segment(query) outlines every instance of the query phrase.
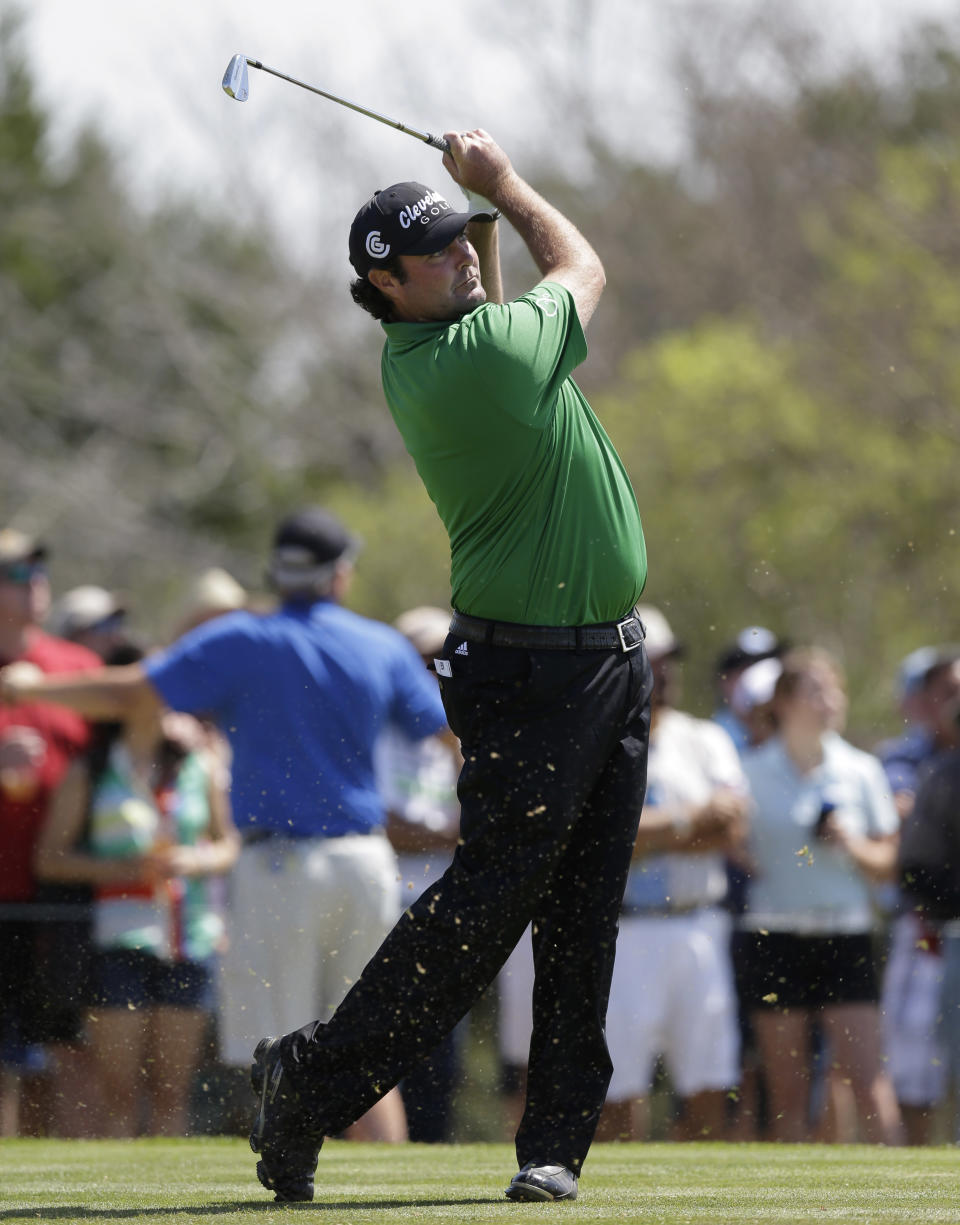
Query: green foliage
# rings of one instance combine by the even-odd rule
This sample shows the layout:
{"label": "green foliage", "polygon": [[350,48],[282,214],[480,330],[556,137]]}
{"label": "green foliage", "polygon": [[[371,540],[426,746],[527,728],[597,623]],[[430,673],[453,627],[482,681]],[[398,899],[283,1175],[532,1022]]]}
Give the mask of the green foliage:
{"label": "green foliage", "polygon": [[[5,216],[0,232],[0,303],[5,325],[0,335],[0,411],[5,429],[0,455],[0,519],[43,534],[53,543],[56,586],[95,581],[128,588],[145,629],[163,637],[181,591],[204,565],[223,563],[248,584],[257,585],[267,536],[275,519],[299,501],[323,499],[327,485],[354,474],[370,477],[374,411],[359,408],[357,390],[375,386],[375,356],[347,393],[344,362],[326,364],[305,324],[307,287],[261,233],[236,229],[182,202],[147,216],[132,205],[106,146],[93,130],[81,134],[64,166],[50,166],[45,146],[47,122],[34,96],[14,22],[0,27],[0,194]],[[367,397],[381,423],[379,396]]]}
{"label": "green foliage", "polygon": [[595,406],[616,444],[637,491],[648,545],[650,578],[644,599],[661,606],[691,648],[690,672],[701,671],[699,690],[709,702],[708,671],[716,654],[739,627],[759,622],[796,634],[795,612],[803,616],[817,588],[824,540],[833,528],[833,508],[822,494],[820,462],[826,410],[795,383],[794,356],[787,347],[768,344],[746,319],[708,321],[696,329],[663,337],[627,358],[615,391],[595,397]]}
{"label": "green foliage", "polygon": [[958,166],[943,167],[920,151],[885,152],[876,191],[852,196],[838,218],[812,217],[808,229],[821,271],[805,334],[791,343],[771,337],[760,322],[736,316],[658,339],[626,359],[616,391],[596,400],[636,485],[647,532],[652,577],[648,597],[676,611],[676,621],[703,651],[740,624],[764,622],[795,640],[819,641],[841,652],[852,676],[855,729],[869,741],[889,719],[889,677],[897,660],[918,642],[950,639],[960,598],[957,533],[960,528],[960,424],[955,393],[960,389],[960,292],[954,269],[926,230],[949,217],[951,235],[960,219],[953,188]]}
{"label": "green foliage", "polygon": [[[899,659],[918,644],[957,638],[960,424],[960,155],[960,56],[943,31],[925,30],[904,45],[902,77],[882,82],[862,68],[821,83],[801,78],[795,98],[774,105],[745,89],[705,90],[694,105],[700,154],[711,178],[699,204],[714,233],[695,228],[688,241],[701,282],[728,286],[694,319],[642,337],[621,362],[619,378],[593,398],[635,478],[650,551],[649,599],[665,606],[692,647],[687,692],[702,709],[709,705],[709,675],[716,648],[743,624],[765,622],[796,641],[819,641],[837,650],[847,664],[852,687],[852,733],[867,744],[896,726],[890,682]],[[676,300],[690,300],[690,266],[680,262]],[[668,245],[673,242],[671,220],[657,210]],[[689,209],[677,214],[688,227],[696,221]]]}

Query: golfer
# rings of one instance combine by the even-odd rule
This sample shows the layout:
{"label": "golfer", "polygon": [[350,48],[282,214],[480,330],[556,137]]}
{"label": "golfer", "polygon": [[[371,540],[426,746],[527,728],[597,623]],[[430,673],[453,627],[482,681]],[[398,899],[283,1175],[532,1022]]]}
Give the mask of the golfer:
{"label": "golfer", "polygon": [[[519,1171],[505,1193],[518,1200],[573,1199],[612,1073],[603,1031],[620,907],[644,796],[651,682],[636,605],[645,581],[645,550],[636,499],[615,450],[570,375],[587,354],[584,333],[605,284],[600,259],[577,229],[525,183],[489,134],[448,132],[444,164],[457,185],[486,199],[464,213],[426,185],[407,182],[377,192],[358,212],[349,235],[355,299],[384,323],[382,374],[386,401],[451,538],[453,620],[436,665],[449,724],[460,738],[465,762],[459,781],[461,840],[448,871],[406,910],[331,1019],[258,1044],[252,1078],[261,1096],[250,1142],[261,1155],[258,1177],[283,1200],[310,1200],[320,1142],[357,1119],[457,1022],[491,981],[531,920],[536,971],[527,1099],[516,1142]],[[513,302],[501,303],[495,210],[517,230],[539,270],[542,280]]]}

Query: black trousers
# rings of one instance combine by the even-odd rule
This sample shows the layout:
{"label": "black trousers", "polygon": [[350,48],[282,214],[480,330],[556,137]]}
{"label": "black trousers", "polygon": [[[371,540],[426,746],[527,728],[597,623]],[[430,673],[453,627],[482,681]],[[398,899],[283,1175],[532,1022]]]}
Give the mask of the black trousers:
{"label": "black trousers", "polygon": [[527,1102],[516,1140],[518,1161],[557,1162],[579,1171],[592,1141],[612,1070],[604,1030],[620,908],[645,791],[651,676],[643,646],[633,651],[534,651],[482,645],[449,636],[443,651],[451,676],[441,676],[442,695],[451,728],[460,737],[465,763],[457,786],[461,805],[461,840],[448,871],[407,909],[328,1023],[315,1022],[283,1038],[283,1066],[304,1107],[304,1131],[315,1138],[338,1133],[364,1113],[455,1025],[490,983],[530,922],[533,926],[535,977]]}

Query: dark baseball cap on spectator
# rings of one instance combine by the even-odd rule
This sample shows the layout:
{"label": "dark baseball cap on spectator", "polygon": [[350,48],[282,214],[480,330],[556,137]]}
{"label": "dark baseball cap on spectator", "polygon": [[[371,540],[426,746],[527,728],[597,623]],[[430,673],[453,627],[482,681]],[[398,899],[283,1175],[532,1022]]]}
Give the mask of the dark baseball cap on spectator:
{"label": "dark baseball cap on spectator", "polygon": [[8,527],[0,530],[0,565],[7,565],[24,561],[38,561],[44,559],[47,555],[47,547],[33,537],[17,529]]}
{"label": "dark baseball cap on spectator", "polygon": [[308,507],[293,513],[279,523],[274,536],[274,548],[299,548],[309,553],[315,562],[322,564],[336,560],[357,543],[337,516],[323,507]]}
{"label": "dark baseball cap on spectator", "polygon": [[277,588],[290,590],[311,587],[326,580],[340,561],[352,561],[360,549],[360,540],[352,535],[333,513],[322,507],[307,507],[291,514],[280,522],[275,532],[268,576]]}
{"label": "dark baseball cap on spectator", "polygon": [[438,192],[418,182],[407,181],[379,190],[359,210],[351,226],[349,241],[349,259],[358,275],[365,278],[372,268],[385,267],[396,255],[423,255],[442,250],[474,219],[494,220],[494,213],[488,208],[458,211]]}
{"label": "dark baseball cap on spectator", "polygon": [[932,672],[936,669],[960,660],[960,644],[946,646],[926,646],[918,648],[905,657],[898,670],[897,682],[901,700],[909,697],[921,690]]}
{"label": "dark baseball cap on spectator", "polygon": [[721,674],[745,667],[761,660],[782,655],[789,645],[780,639],[770,630],[765,627],[756,625],[747,627],[740,631],[736,639],[721,652],[716,662],[716,671]]}

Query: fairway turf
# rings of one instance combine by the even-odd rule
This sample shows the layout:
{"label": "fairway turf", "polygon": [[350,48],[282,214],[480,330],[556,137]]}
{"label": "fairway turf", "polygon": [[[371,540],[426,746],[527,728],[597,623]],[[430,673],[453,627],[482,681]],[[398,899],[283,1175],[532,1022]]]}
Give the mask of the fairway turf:
{"label": "fairway turf", "polygon": [[328,1142],[321,1154],[314,1205],[276,1205],[255,1180],[254,1158],[244,1140],[208,1138],[185,1140],[97,1141],[0,1140],[0,1221],[78,1223],[83,1225],[148,1222],[152,1225],[228,1225],[262,1219],[276,1225],[313,1219],[328,1225],[374,1222],[520,1222],[541,1221],[685,1223],[856,1221],[874,1224],[960,1221],[960,1154],[949,1148],[921,1149],[759,1145],[594,1145],[576,1204],[515,1204],[503,1199],[503,1191],[517,1164],[508,1145],[392,1146]]}

